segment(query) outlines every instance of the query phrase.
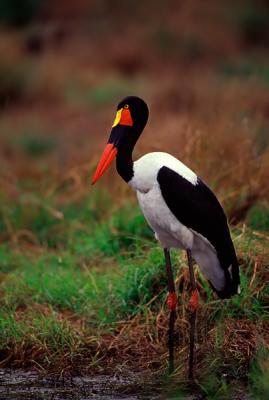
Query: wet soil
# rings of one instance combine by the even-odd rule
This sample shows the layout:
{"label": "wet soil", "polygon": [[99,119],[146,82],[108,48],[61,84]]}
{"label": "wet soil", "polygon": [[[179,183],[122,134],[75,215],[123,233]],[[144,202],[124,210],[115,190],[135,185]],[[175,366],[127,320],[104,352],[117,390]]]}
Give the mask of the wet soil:
{"label": "wet soil", "polygon": [[48,400],[86,400],[91,399],[102,400],[115,399],[136,400],[141,399],[145,400],[152,399],[164,399],[161,386],[156,382],[145,381],[144,377],[137,375],[133,375],[126,377],[100,375],[98,376],[77,377],[56,379],[54,378],[43,378],[35,372],[31,371],[0,369],[0,400],[27,400],[37,400],[41,399]]}
{"label": "wet soil", "polygon": [[[0,369],[0,400],[86,400],[90,399],[101,400],[205,400],[207,396],[201,393],[196,386],[189,386],[187,391],[183,394],[178,385],[171,380],[167,381],[162,380],[153,374],[148,374],[144,371],[141,373],[130,373],[125,376],[119,374],[111,375],[80,376],[64,378],[45,377],[33,371],[16,370],[8,369]],[[252,396],[244,391],[244,387],[240,387],[232,396],[232,400],[255,400]]]}

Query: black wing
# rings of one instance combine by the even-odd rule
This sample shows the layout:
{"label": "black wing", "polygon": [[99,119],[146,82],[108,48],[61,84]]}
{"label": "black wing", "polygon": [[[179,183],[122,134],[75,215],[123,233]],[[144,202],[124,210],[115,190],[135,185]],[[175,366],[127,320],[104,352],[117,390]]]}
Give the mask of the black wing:
{"label": "black wing", "polygon": [[[226,280],[226,284],[224,290],[220,292],[216,291],[220,298],[225,298],[237,293],[239,282],[240,284],[238,263],[232,240],[230,234],[225,214],[221,206],[213,192],[206,186],[200,178],[198,178],[198,183],[194,185],[174,171],[169,168],[164,166],[159,171],[157,178],[161,191],[163,197],[168,207],[178,220],[187,227],[195,231],[203,236],[212,244],[216,251],[220,264],[224,271]],[[232,265],[232,270],[230,275],[228,268]]]}

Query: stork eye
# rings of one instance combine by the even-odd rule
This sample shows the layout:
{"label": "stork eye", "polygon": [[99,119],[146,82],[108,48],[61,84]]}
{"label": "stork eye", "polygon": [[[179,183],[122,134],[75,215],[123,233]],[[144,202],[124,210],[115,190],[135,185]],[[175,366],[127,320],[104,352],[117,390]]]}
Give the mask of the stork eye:
{"label": "stork eye", "polygon": [[124,105],[124,109],[128,109],[130,107],[128,106],[130,105],[126,104]]}

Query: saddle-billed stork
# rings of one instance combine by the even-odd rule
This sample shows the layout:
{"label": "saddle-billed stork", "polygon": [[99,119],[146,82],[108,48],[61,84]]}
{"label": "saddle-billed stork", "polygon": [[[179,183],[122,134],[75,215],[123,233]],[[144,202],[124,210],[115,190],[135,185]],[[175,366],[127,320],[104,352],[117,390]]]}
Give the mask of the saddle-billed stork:
{"label": "saddle-billed stork", "polygon": [[194,340],[196,315],[198,304],[198,293],[193,268],[193,259],[196,261],[212,288],[221,299],[228,298],[235,294],[240,292],[240,283],[238,262],[229,230],[225,214],[215,195],[195,173],[181,162],[169,154],[162,152],[153,152],[145,155],[138,160],[134,162],[132,158],[132,151],[147,122],[149,113],[147,105],[140,97],[130,96],[125,98],[118,104],[116,116],[108,142],[102,155],[92,180],[92,185],[103,175],[115,157],[118,174],[136,191],[139,204],[147,221],[164,250],[169,292],[167,303],[170,309],[169,332],[169,369],[172,373],[174,366],[174,325],[176,317],[176,307],[177,301],[170,257],[170,248],[186,249],[187,254],[192,292],[189,303],[191,313],[190,326],[189,378],[193,378]]}

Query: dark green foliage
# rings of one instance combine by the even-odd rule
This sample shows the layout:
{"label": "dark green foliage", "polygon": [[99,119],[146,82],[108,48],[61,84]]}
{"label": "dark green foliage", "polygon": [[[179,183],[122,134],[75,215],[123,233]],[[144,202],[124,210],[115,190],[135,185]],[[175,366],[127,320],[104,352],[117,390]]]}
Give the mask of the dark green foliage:
{"label": "dark green foliage", "polygon": [[28,156],[30,156],[36,158],[47,154],[54,150],[56,147],[56,143],[52,138],[48,136],[42,136],[33,134],[35,133],[29,134],[25,133],[27,134],[22,134],[18,139],[15,144],[22,149],[24,153]]}
{"label": "dark green foliage", "polygon": [[153,45],[158,52],[162,55],[167,57],[171,57],[175,59],[182,59],[188,62],[192,62],[197,60],[201,58],[205,54],[205,50],[204,46],[201,41],[200,37],[194,34],[191,34],[180,36],[175,32],[171,30],[164,28],[159,28],[151,33],[150,40]]}
{"label": "dark green foliage", "polygon": [[[166,283],[162,251],[157,248],[130,263],[127,258],[121,259],[122,266],[116,270],[111,268],[103,272],[92,271],[87,269],[79,269],[80,265],[77,259],[66,253],[61,256],[44,256],[36,260],[25,261],[23,269],[15,271],[6,278],[3,289],[5,294],[2,300],[9,308],[14,309],[27,306],[32,303],[49,304],[57,309],[68,309],[80,314],[86,315],[89,320],[94,320],[97,325],[103,322],[114,322],[134,314],[165,287]],[[20,257],[14,257],[18,267],[21,263]]]}
{"label": "dark green foliage", "polygon": [[250,228],[256,230],[260,231],[269,232],[269,209],[266,205],[260,204],[254,204],[249,211],[246,218],[246,222]]}
{"label": "dark green foliage", "polygon": [[123,207],[118,211],[107,221],[97,225],[93,233],[85,235],[81,234],[75,246],[74,250],[79,254],[87,254],[92,257],[95,254],[101,253],[107,256],[116,256],[123,251],[128,250],[130,257],[132,252],[134,252],[142,247],[142,241],[153,239],[153,233],[146,223],[144,218],[141,214],[141,211],[136,207]]}
{"label": "dark green foliage", "polygon": [[250,379],[251,387],[252,392],[256,400],[264,400],[269,398],[269,352],[268,348],[261,347],[258,350],[255,357],[252,361],[250,368],[249,379]]}
{"label": "dark green foliage", "polygon": [[[32,301],[69,309],[79,313],[86,313],[90,317],[97,314],[104,320],[108,319],[112,322],[134,313],[165,285],[162,250],[158,249],[148,252],[147,243],[154,236],[137,207],[126,206],[121,208],[105,221],[100,222],[101,210],[107,208],[107,199],[97,192],[94,197],[68,203],[61,207],[57,207],[53,202],[30,195],[24,195],[10,207],[6,206],[5,213],[11,225],[17,231],[28,231],[41,245],[58,250],[58,256],[44,255],[35,259],[27,258],[7,252],[7,248],[3,246],[2,268],[3,272],[17,270],[10,274],[5,283],[5,302],[13,307],[24,307]],[[87,265],[94,265],[95,259],[114,256],[113,264],[122,263],[121,275],[120,279],[111,266],[107,272],[99,273],[88,269]],[[107,301],[100,307],[103,297]],[[111,293],[111,298],[107,297],[105,293]]]}
{"label": "dark green foliage", "polygon": [[262,61],[258,61],[250,58],[247,59],[228,60],[221,64],[219,70],[221,75],[228,78],[236,78],[245,79],[254,78],[260,82],[264,84],[269,84],[269,69],[268,64]]}
{"label": "dark green foliage", "polygon": [[26,70],[23,66],[19,65],[12,65],[14,66],[7,65],[2,61],[0,68],[0,108],[5,108],[22,99],[26,95],[28,88],[29,78],[28,74]]}
{"label": "dark green foliage", "polygon": [[151,300],[154,295],[162,292],[162,291],[166,286],[166,277],[162,249],[158,248],[154,248],[143,256],[136,258],[130,263],[124,257],[121,262],[123,274],[121,285],[115,288],[121,301],[122,305],[121,306],[123,314],[127,316],[131,314],[135,314],[144,305]]}
{"label": "dark green foliage", "polygon": [[120,248],[131,248],[135,246],[139,240],[139,247],[145,239],[153,239],[153,233],[146,222],[144,217],[141,213],[140,209],[136,206],[134,207],[126,207],[121,209],[112,216],[111,223],[112,233],[114,230],[113,236],[117,238]]}
{"label": "dark green foliage", "polygon": [[238,26],[242,36],[244,43],[248,45],[264,45],[268,44],[269,36],[269,11],[268,6],[263,6],[257,2],[253,1],[248,1],[246,5],[244,5],[241,11],[238,16]]}
{"label": "dark green foliage", "polygon": [[40,10],[45,0],[1,0],[0,5],[0,21],[5,24],[16,27],[20,27],[25,25],[29,23],[37,14]]}
{"label": "dark green foliage", "polygon": [[94,88],[88,93],[88,96],[90,101],[93,105],[100,106],[108,104],[114,104],[120,98],[126,96],[130,88],[126,86],[123,82],[114,82],[116,83],[111,82],[106,84],[105,85]]}
{"label": "dark green foliage", "polygon": [[205,49],[199,37],[195,35],[190,35],[182,37],[179,46],[179,54],[187,61],[196,61],[201,58],[205,55]]}
{"label": "dark green foliage", "polygon": [[[54,247],[61,243],[61,233],[59,227],[60,214],[57,214],[54,209],[51,209],[49,204],[35,196],[27,195],[22,195],[18,200],[13,203],[12,207],[5,207],[2,212],[5,213],[5,218],[12,227],[16,230],[23,230],[29,232],[28,239],[29,240],[37,241],[44,245]],[[2,227],[2,232],[6,231],[7,227],[4,223]]]}
{"label": "dark green foliage", "polygon": [[157,51],[158,51],[162,54],[167,55],[169,55],[174,52],[176,53],[176,50],[179,46],[179,39],[176,33],[168,29],[160,27],[153,32],[152,33],[150,39]]}
{"label": "dark green foliage", "polygon": [[[0,350],[5,350],[9,347],[21,346],[26,337],[29,339],[28,346],[37,347],[41,350],[40,360],[44,357],[43,352],[49,354],[52,352],[51,356],[53,359],[53,354],[68,352],[72,354],[74,343],[80,341],[79,333],[72,328],[70,324],[65,320],[60,320],[55,312],[53,312],[49,315],[45,315],[40,312],[38,312],[31,310],[21,315],[20,321],[17,320],[16,314],[9,309],[2,308],[0,314],[0,329],[1,333],[0,346]],[[28,362],[30,363],[31,359],[29,358]]]}
{"label": "dark green foliage", "polygon": [[22,271],[11,274],[6,282],[5,289],[6,297],[5,302],[11,307],[21,307],[26,306],[29,302],[46,303],[62,308],[67,308],[78,311],[82,306],[82,298],[84,303],[88,296],[84,294],[87,287],[87,281],[79,269],[74,268],[76,265],[73,259],[68,255],[65,257],[45,256],[31,263]]}
{"label": "dark green foliage", "polygon": [[[0,234],[5,235],[9,234],[7,225],[11,225],[14,230],[23,230],[29,233],[28,238],[38,242],[43,245],[53,248],[64,248],[68,246],[77,248],[84,243],[88,249],[88,242],[91,241],[93,230],[97,229],[96,234],[102,239],[102,230],[109,230],[108,223],[96,227],[104,210],[107,206],[108,197],[97,192],[94,196],[88,197],[61,205],[55,204],[54,199],[46,199],[32,193],[22,194],[10,204],[4,203],[8,200],[3,200],[3,205],[0,211],[4,218],[0,218]],[[109,237],[103,239],[108,241]],[[81,249],[82,253],[85,250]]]}
{"label": "dark green foliage", "polygon": [[1,244],[0,247],[0,274],[4,273],[8,273],[18,268],[22,268],[27,265],[28,261],[26,257],[22,255],[18,256],[14,255],[13,250],[6,244]]}
{"label": "dark green foliage", "polygon": [[219,378],[216,374],[212,373],[200,386],[202,390],[202,392],[206,399],[211,400],[223,400],[232,398],[232,388],[228,381],[226,381],[225,377]]}
{"label": "dark green foliage", "polygon": [[96,109],[104,107],[108,105],[113,105],[119,101],[119,98],[123,98],[133,91],[132,83],[130,81],[121,79],[123,80],[113,80],[106,82],[96,87],[87,87],[83,86],[75,81],[69,82],[66,93],[68,99],[73,103],[81,105],[89,105]]}

